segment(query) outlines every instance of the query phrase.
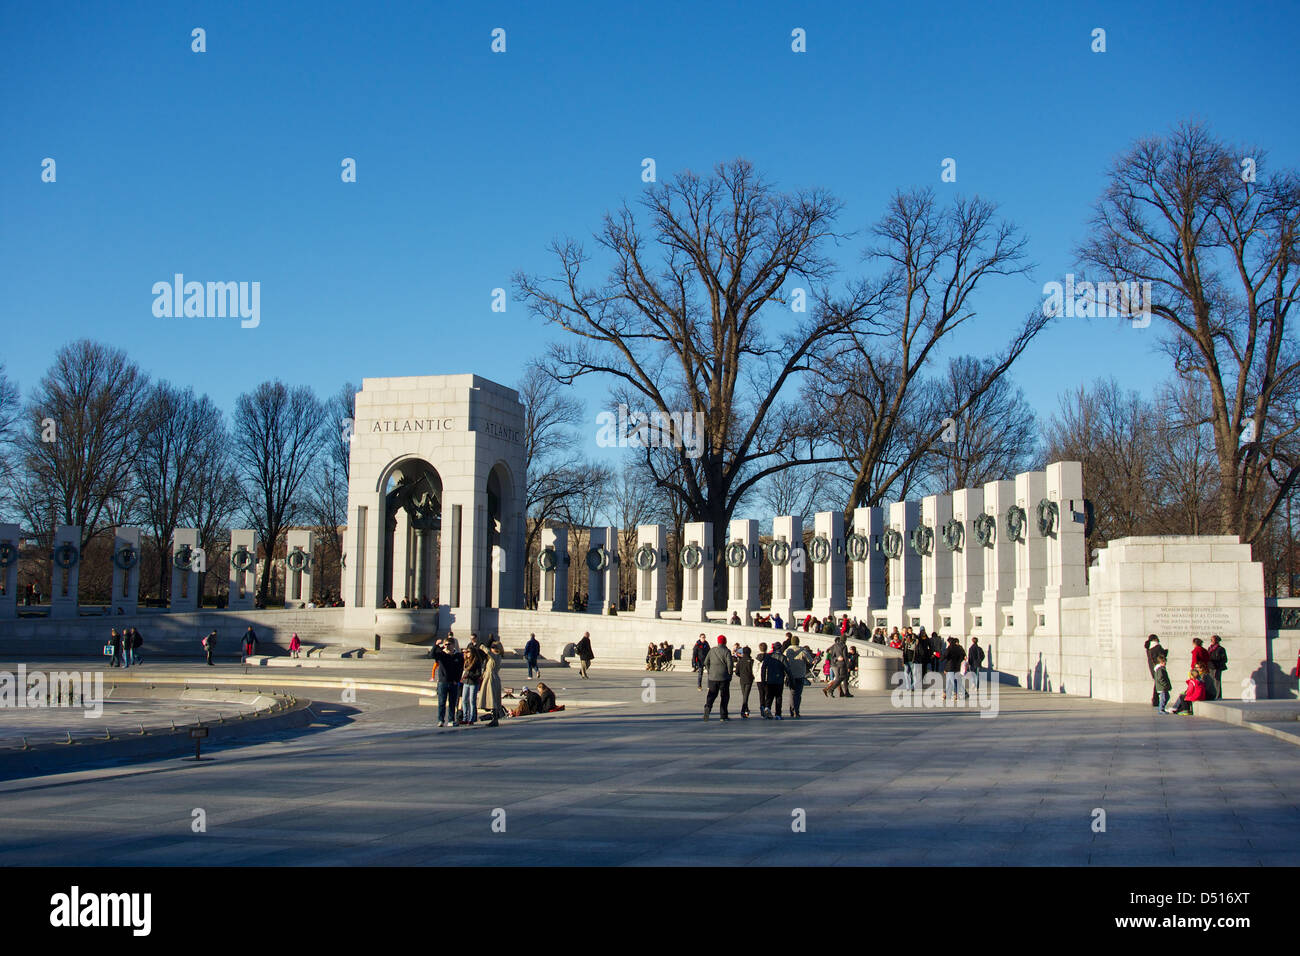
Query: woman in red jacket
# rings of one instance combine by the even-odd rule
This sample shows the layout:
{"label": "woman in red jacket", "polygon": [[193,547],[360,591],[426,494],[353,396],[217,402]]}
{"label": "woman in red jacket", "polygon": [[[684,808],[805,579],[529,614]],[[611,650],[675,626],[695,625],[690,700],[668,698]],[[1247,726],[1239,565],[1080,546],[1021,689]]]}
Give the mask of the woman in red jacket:
{"label": "woman in red jacket", "polygon": [[1194,666],[1189,676],[1184,693],[1180,695],[1172,708],[1172,713],[1192,715],[1192,703],[1199,700],[1204,700],[1206,696],[1203,681],[1205,670],[1198,666]]}
{"label": "woman in red jacket", "polygon": [[1193,638],[1194,647],[1192,653],[1192,665],[1194,669],[1199,667],[1206,671],[1210,668],[1209,652],[1204,648],[1202,638]]}

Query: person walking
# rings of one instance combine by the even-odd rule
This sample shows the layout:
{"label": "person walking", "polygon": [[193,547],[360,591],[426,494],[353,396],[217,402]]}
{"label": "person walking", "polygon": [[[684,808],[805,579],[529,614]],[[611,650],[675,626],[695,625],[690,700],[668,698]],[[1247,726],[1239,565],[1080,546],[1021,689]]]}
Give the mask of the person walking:
{"label": "person walking", "polygon": [[538,661],[540,654],[540,645],[536,638],[535,634],[530,633],[530,638],[524,649],[524,655],[528,670],[528,679],[532,679],[536,670],[537,677],[540,677],[540,668]]}
{"label": "person walking", "polygon": [[826,687],[822,689],[825,697],[833,696],[838,688],[840,697],[851,697],[847,690],[850,673],[848,651],[840,637],[831,646],[829,653],[834,671],[834,680]]}
{"label": "person walking", "polygon": [[131,638],[129,629],[123,629],[119,637],[119,645],[120,649],[119,653],[121,665],[124,669],[128,669],[131,665]]}
{"label": "person walking", "polygon": [[1208,650],[1209,664],[1208,678],[1212,688],[1213,699],[1222,699],[1222,674],[1227,669],[1228,657],[1219,635],[1215,634],[1211,636],[1211,643]]}
{"label": "person walking", "polygon": [[477,720],[477,699],[483,674],[486,657],[479,645],[477,635],[472,633],[470,640],[463,654],[462,689],[461,704],[462,718],[461,722],[466,725],[473,725]]}
{"label": "person walking", "polygon": [[766,684],[768,711],[767,716],[772,719],[781,720],[782,692],[787,672],[784,658],[779,652],[774,651],[764,657],[761,668],[760,679]]}
{"label": "person walking", "polygon": [[751,655],[750,648],[747,646],[742,649],[740,657],[735,661],[735,674],[738,680],[742,698],[742,703],[740,714],[743,719],[748,719],[749,715],[748,702],[754,680],[753,666],[755,661]]}
{"label": "person walking", "polygon": [[796,720],[801,717],[801,702],[808,671],[813,658],[807,648],[800,647],[798,636],[788,633],[789,645],[784,652],[784,661],[786,673],[786,683],[790,690],[790,698],[787,713]]}
{"label": "person walking", "polygon": [[960,685],[961,671],[962,664],[965,660],[966,654],[956,637],[950,637],[944,656],[945,682],[945,689],[942,700],[948,701],[950,693],[955,703]]}
{"label": "person walking", "polygon": [[494,634],[490,634],[484,648],[484,667],[480,693],[479,708],[486,711],[492,716],[487,726],[496,728],[499,724],[498,718],[502,699],[502,688],[500,676],[500,666],[503,659],[504,651],[502,644],[497,640]]}
{"label": "person walking", "polygon": [[117,629],[112,628],[109,644],[112,650],[110,658],[110,667],[119,667],[122,647],[122,639]]}
{"label": "person walking", "polygon": [[133,626],[130,628],[131,642],[131,655],[132,663],[138,666],[141,661],[141,649],[143,642],[142,637],[137,628]]}
{"label": "person walking", "polygon": [[449,648],[447,639],[438,639],[431,651],[432,655],[436,662],[436,675],[438,699],[438,726],[443,727],[456,724],[457,693],[464,664],[463,657]]}
{"label": "person walking", "polygon": [[726,645],[726,636],[719,635],[716,646],[711,649],[706,657],[705,666],[707,672],[709,688],[706,698],[703,719],[708,720],[715,699],[721,696],[720,711],[720,720],[729,721],[728,710],[730,695],[730,683],[733,671],[733,659]]}
{"label": "person walking", "polygon": [[594,658],[589,632],[584,632],[583,636],[576,646],[576,651],[580,661],[580,678],[589,680],[588,671],[591,662]]}
{"label": "person walking", "polygon": [[244,636],[244,658],[240,663],[246,663],[248,658],[252,657],[256,649],[257,639],[253,628],[250,624]]}
{"label": "person walking", "polygon": [[966,696],[969,697],[970,688],[973,687],[978,697],[981,677],[980,673],[985,657],[983,648],[979,646],[977,637],[972,637],[970,646],[966,653],[967,669],[967,681]]}
{"label": "person walking", "polygon": [[705,635],[701,633],[692,651],[692,668],[697,674],[697,690],[703,691],[704,665],[709,649]]}
{"label": "person walking", "polygon": [[214,628],[203,640],[202,643],[206,656],[206,662],[208,666],[214,666],[213,658],[216,646],[217,636],[217,632]]}

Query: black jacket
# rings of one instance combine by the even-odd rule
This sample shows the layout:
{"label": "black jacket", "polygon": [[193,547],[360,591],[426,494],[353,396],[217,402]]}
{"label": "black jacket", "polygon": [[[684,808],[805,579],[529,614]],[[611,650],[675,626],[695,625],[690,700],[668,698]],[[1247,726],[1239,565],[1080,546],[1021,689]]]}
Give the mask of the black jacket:
{"label": "black jacket", "polygon": [[970,670],[977,670],[982,667],[984,659],[984,653],[983,648],[976,644],[972,644],[967,654]]}
{"label": "black jacket", "polygon": [[946,665],[945,670],[950,673],[960,672],[962,662],[966,656],[965,650],[958,643],[950,644],[944,656]]}
{"label": "black jacket", "polygon": [[594,655],[589,637],[584,636],[576,645],[577,656],[582,660],[589,661],[594,659]]}
{"label": "black jacket", "polygon": [[458,683],[463,669],[463,656],[458,653],[450,653],[434,648],[433,653],[434,659],[438,662],[437,681],[441,683]]}
{"label": "black jacket", "polygon": [[754,679],[753,670],[754,659],[751,657],[743,655],[735,662],[735,673],[741,684],[744,685],[752,684]]}

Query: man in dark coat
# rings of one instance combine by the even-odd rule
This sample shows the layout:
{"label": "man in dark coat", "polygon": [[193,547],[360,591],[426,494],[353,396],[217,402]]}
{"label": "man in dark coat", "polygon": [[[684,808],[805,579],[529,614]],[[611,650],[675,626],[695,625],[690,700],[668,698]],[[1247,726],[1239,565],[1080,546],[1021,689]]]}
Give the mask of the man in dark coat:
{"label": "man in dark coat", "polygon": [[1219,634],[1211,635],[1211,643],[1208,651],[1210,666],[1208,673],[1212,686],[1212,699],[1222,699],[1222,674],[1227,667],[1228,661],[1226,650],[1223,646]]}
{"label": "man in dark coat", "polygon": [[760,677],[766,688],[767,711],[763,716],[778,720],[782,719],[781,714],[783,687],[787,674],[787,669],[784,657],[779,652],[775,651],[764,656],[761,665]]}
{"label": "man in dark coat", "polygon": [[967,655],[961,646],[957,638],[950,636],[944,657],[945,687],[943,698],[946,702],[951,692],[953,700],[956,700],[960,687],[961,665]]}
{"label": "man in dark coat", "polygon": [[704,667],[704,662],[709,650],[708,644],[704,634],[700,634],[699,638],[694,646],[691,659],[692,663],[692,668],[697,674],[697,689],[703,691]]}
{"label": "man in dark coat", "polygon": [[576,651],[580,661],[580,677],[584,679],[589,679],[587,671],[591,662],[594,658],[589,632],[584,632],[583,636],[576,646]]}
{"label": "man in dark coat", "polygon": [[983,665],[985,657],[983,648],[979,646],[977,637],[972,637],[970,646],[966,656],[968,666],[967,681],[967,698],[969,694],[969,688],[973,686],[978,695],[980,679],[980,671]]}
{"label": "man in dark coat", "polygon": [[534,634],[530,634],[530,639],[526,644],[524,650],[524,656],[528,669],[528,678],[531,679],[534,675],[534,669],[540,676],[540,667],[538,663],[538,659],[540,655],[540,645]]}
{"label": "man in dark coat", "polygon": [[744,647],[739,658],[735,661],[735,674],[738,679],[742,697],[741,717],[747,719],[749,715],[748,701],[754,680],[753,667],[754,662],[749,647]]}

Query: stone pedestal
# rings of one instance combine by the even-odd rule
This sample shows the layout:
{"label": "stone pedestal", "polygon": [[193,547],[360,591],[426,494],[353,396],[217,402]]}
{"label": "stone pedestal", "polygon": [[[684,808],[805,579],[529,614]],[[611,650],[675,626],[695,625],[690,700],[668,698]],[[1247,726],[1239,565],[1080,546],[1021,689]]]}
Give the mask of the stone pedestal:
{"label": "stone pedestal", "polygon": [[[540,535],[538,611],[563,612],[569,609],[568,578],[570,559],[568,548],[568,527],[543,527]],[[553,563],[554,567],[548,570],[544,565]]]}
{"label": "stone pedestal", "polygon": [[711,522],[692,522],[684,525],[682,557],[683,590],[681,620],[686,621],[706,622],[708,613],[713,610],[713,572],[715,561],[713,550],[713,531]]}
{"label": "stone pedestal", "polygon": [[112,559],[113,567],[113,579],[110,606],[110,614],[134,615],[138,612],[138,594],[140,577],[141,529],[122,527],[115,529]]}
{"label": "stone pedestal", "polygon": [[942,541],[943,529],[952,518],[952,498],[947,495],[932,495],[922,499],[922,516],[914,540],[908,542],[908,546],[923,551],[920,555],[922,585],[918,613],[922,625],[932,632],[937,628],[946,635],[951,628],[952,614],[943,615],[951,603],[953,579],[953,553]]}
{"label": "stone pedestal", "polygon": [[812,613],[820,619],[832,613],[838,614],[846,609],[844,533],[844,520],[842,511],[816,513],[814,521],[814,536],[808,545],[809,571],[813,576],[813,590]]}
{"label": "stone pedestal", "polygon": [[[1041,651],[1031,651],[1032,639],[1040,626],[1040,614],[1045,619],[1043,608],[1047,576],[1047,537],[1039,526],[1037,519],[1038,505],[1046,498],[1046,475],[1042,472],[1019,473],[1015,480],[1015,505],[1024,511],[1023,527],[1014,546],[1016,559],[1014,592],[1000,646],[1004,652],[1024,653],[1032,668],[1036,662],[1032,658]],[[1004,508],[1002,529],[1008,538],[1013,537]]]}
{"label": "stone pedestal", "polygon": [[585,557],[587,571],[588,591],[587,614],[608,614],[610,609],[617,606],[618,596],[618,545],[615,528],[608,527],[590,528],[589,547]]}
{"label": "stone pedestal", "polygon": [[667,563],[668,559],[666,529],[662,524],[638,525],[633,563],[636,580],[636,604],[634,613],[638,616],[658,619],[667,608]]}
{"label": "stone pedestal", "polygon": [[752,624],[753,613],[760,608],[760,565],[762,553],[758,541],[758,521],[741,519],[729,522],[730,538],[724,554],[728,577],[728,595],[727,616],[729,622],[733,613],[739,614],[742,624],[748,626]]}
{"label": "stone pedestal", "polygon": [[[984,560],[989,551],[980,545],[973,527],[974,519],[983,511],[983,488],[957,490],[952,497],[952,520],[960,530],[952,534],[957,547],[952,554],[952,595],[949,607],[950,626],[954,637],[972,635],[973,622],[972,610],[978,608],[983,599],[984,575]],[[943,548],[950,548],[949,540],[941,532],[940,537]]]}
{"label": "stone pedestal", "polygon": [[1222,681],[1224,699],[1240,699],[1253,690],[1259,698],[1265,695],[1268,656],[1262,565],[1251,560],[1251,548],[1232,536],[1130,537],[1112,541],[1101,551],[1091,576],[1091,643],[1084,655],[1092,661],[1091,692],[1094,697],[1120,702],[1149,703],[1153,687],[1142,642],[1153,632],[1169,652],[1168,671],[1173,687],[1172,698],[1182,691],[1191,665],[1192,637],[1200,637],[1208,649],[1212,633],[1220,636],[1230,659]]}
{"label": "stone pedestal", "polygon": [[874,631],[877,612],[884,612],[887,603],[886,584],[886,561],[880,550],[880,539],[885,527],[884,510],[879,507],[855,508],[853,534],[846,539],[846,548],[852,562],[854,587],[851,608],[852,616],[867,622]]}
{"label": "stone pedestal", "polygon": [[780,615],[786,627],[793,629],[793,617],[804,610],[803,579],[806,566],[806,558],[803,552],[802,518],[793,516],[779,516],[774,519],[773,539],[768,552],[769,562],[772,566],[771,611]]}
{"label": "stone pedestal", "polygon": [[20,527],[15,524],[0,524],[0,620],[8,620],[17,618],[18,594],[18,569],[21,544]]}
{"label": "stone pedestal", "polygon": [[[987,653],[995,655],[997,648],[997,639],[1006,627],[1006,606],[1011,602],[1015,587],[1016,553],[1014,543],[1006,539],[1004,514],[1007,508],[1015,502],[1015,481],[1000,480],[986,483],[983,490],[983,511],[972,520],[973,545],[983,547],[983,589],[982,602],[973,615],[971,633],[980,637]],[[978,535],[981,524],[988,529],[988,544],[981,544]]]}
{"label": "stone pedestal", "polygon": [[314,531],[303,529],[292,529],[287,532],[286,541],[286,559],[284,594],[285,608],[296,608],[313,600],[313,583],[315,544]]}
{"label": "stone pedestal", "polygon": [[912,625],[912,612],[919,605],[921,584],[920,575],[920,558],[910,544],[913,529],[920,523],[921,509],[919,501],[893,502],[889,509],[889,525],[882,537],[882,548],[888,561],[890,580],[890,591],[888,605],[888,626],[902,628]]}
{"label": "stone pedestal", "polygon": [[201,596],[199,590],[204,559],[200,547],[200,538],[198,529],[176,529],[173,534],[171,556],[171,578],[170,609],[174,611],[194,611],[199,608]]}
{"label": "stone pedestal", "polygon": [[80,526],[57,526],[53,539],[50,605],[50,617],[55,619],[64,618],[76,619],[79,615],[78,589],[80,564],[82,557],[80,549],[81,531]]}
{"label": "stone pedestal", "polygon": [[231,610],[250,610],[254,608],[257,586],[257,548],[255,531],[246,529],[240,529],[231,531],[230,559],[227,608]]}

